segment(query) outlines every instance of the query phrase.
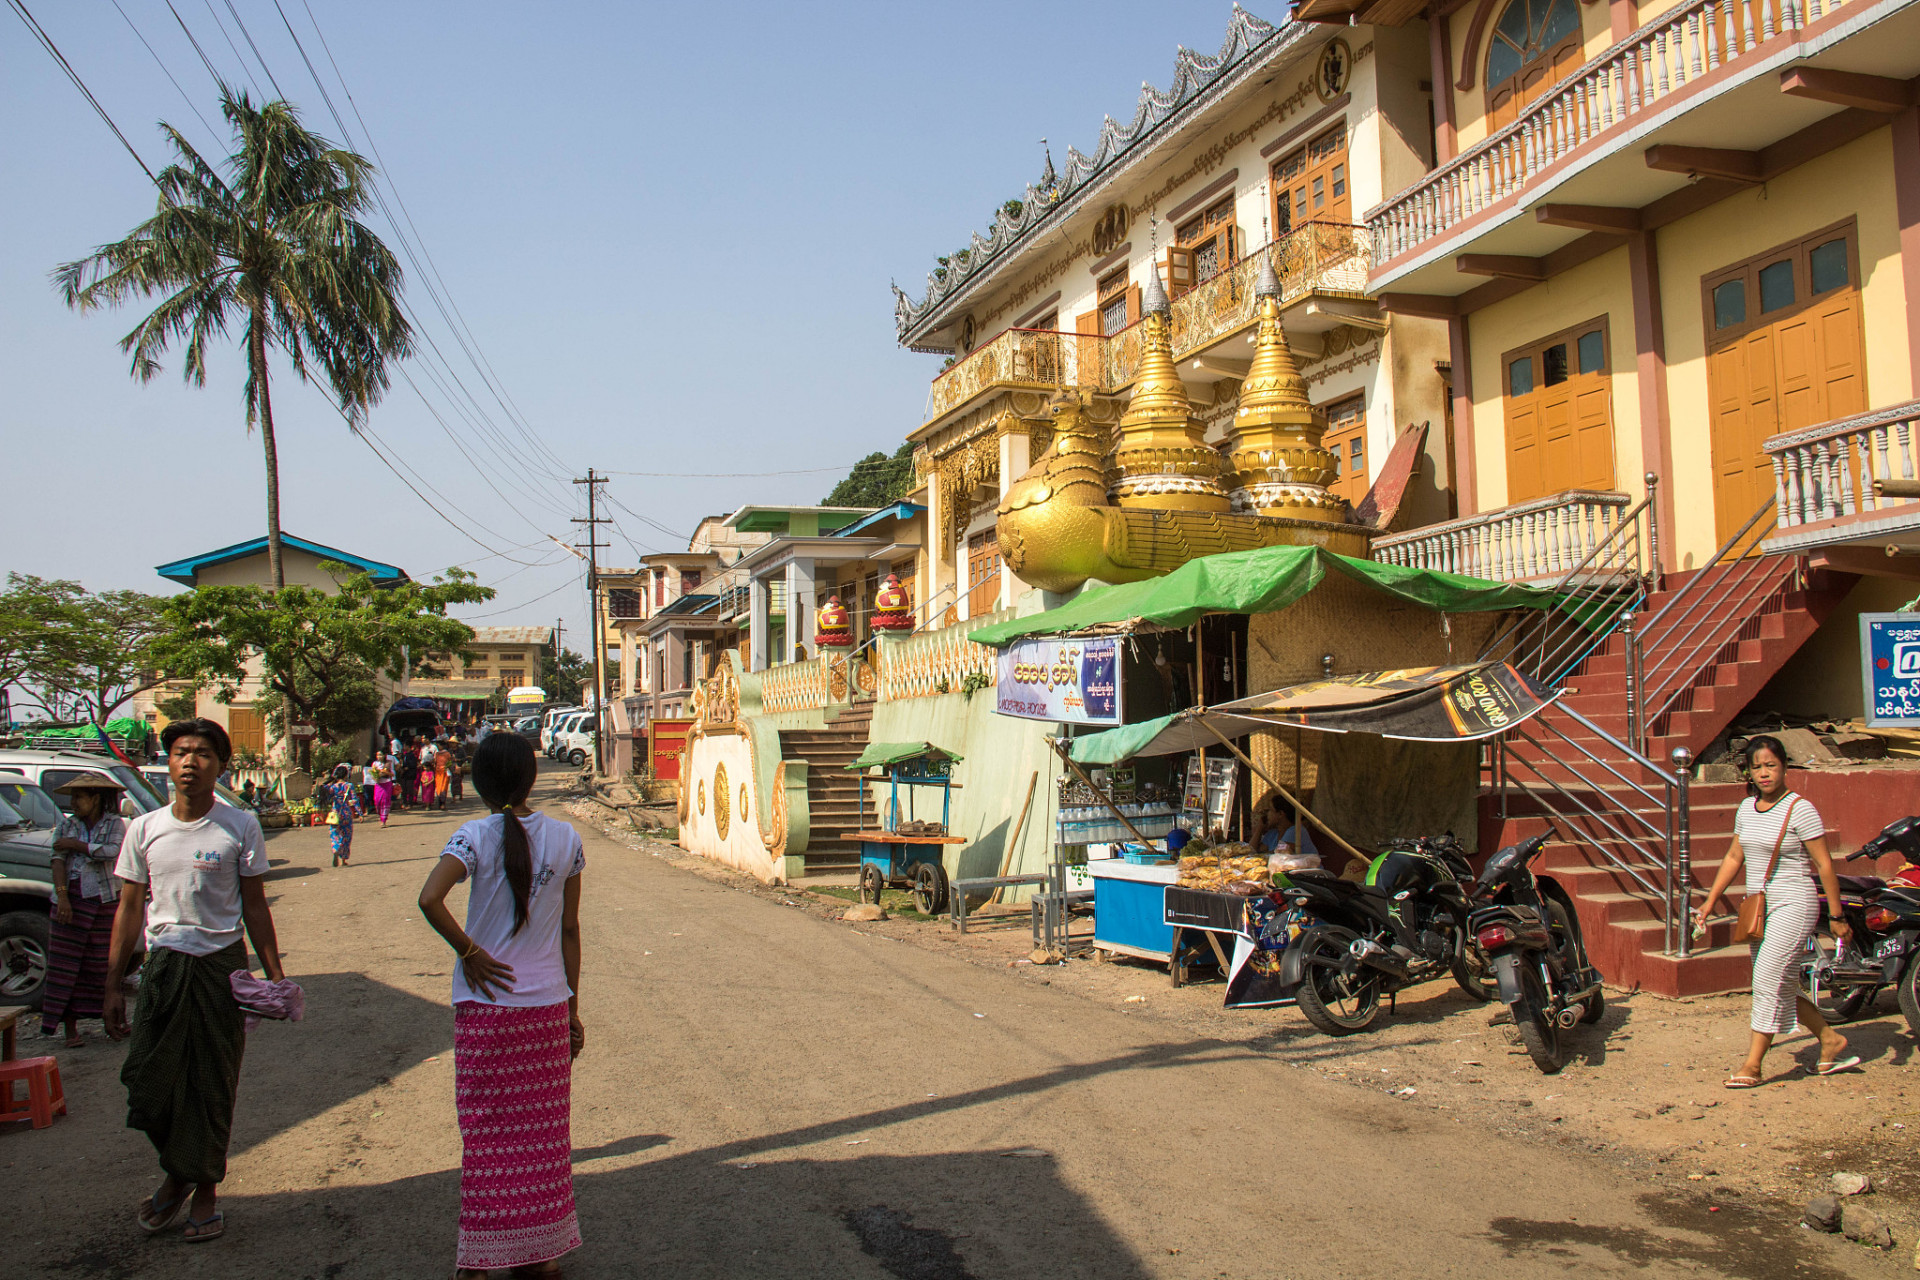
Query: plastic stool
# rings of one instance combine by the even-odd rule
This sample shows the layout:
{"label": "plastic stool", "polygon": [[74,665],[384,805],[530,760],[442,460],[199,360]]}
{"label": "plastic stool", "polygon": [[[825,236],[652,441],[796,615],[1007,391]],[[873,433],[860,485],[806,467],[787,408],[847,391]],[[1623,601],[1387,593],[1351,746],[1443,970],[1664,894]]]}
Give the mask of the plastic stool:
{"label": "plastic stool", "polygon": [[[30,1119],[35,1129],[51,1126],[54,1114],[67,1114],[67,1107],[57,1061],[54,1057],[46,1056],[0,1062],[0,1122]],[[24,1105],[17,1104],[14,1094],[15,1081],[24,1081],[28,1086],[28,1097]]]}

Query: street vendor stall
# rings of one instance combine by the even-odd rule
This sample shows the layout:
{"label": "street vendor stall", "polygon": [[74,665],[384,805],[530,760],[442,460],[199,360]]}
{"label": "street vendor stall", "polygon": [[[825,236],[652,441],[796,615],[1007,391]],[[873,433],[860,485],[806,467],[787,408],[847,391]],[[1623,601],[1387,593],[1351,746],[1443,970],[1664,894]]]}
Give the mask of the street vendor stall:
{"label": "street vendor stall", "polygon": [[[953,764],[963,758],[925,742],[909,743],[872,743],[847,769],[859,773],[857,821],[860,829],[844,833],[842,839],[858,842],[861,848],[860,897],[863,902],[879,903],[885,888],[911,889],[918,909],[930,915],[939,913],[948,904],[949,878],[944,863],[945,846],[965,844],[964,838],[947,834],[950,816]],[[882,767],[887,784],[884,803],[876,793],[877,822],[869,828],[866,817],[868,770]],[[940,818],[938,822],[917,819],[915,793],[926,786],[940,790]],[[902,818],[901,787],[906,787],[907,811]]]}
{"label": "street vendor stall", "polygon": [[[1404,669],[1324,680],[1246,698],[1215,708],[1193,708],[1151,721],[1073,740],[1062,747],[1067,766],[1086,779],[1082,766],[1110,765],[1133,758],[1223,748],[1259,777],[1362,871],[1372,859],[1260,769],[1234,741],[1252,732],[1287,727],[1421,744],[1468,744],[1504,733],[1544,708],[1552,700],[1533,682],[1506,663]],[[1287,933],[1272,889],[1286,883],[1286,870],[1305,864],[1290,854],[1270,859],[1242,842],[1201,848],[1196,842],[1177,860],[1150,867],[1090,865],[1096,887],[1095,946],[1117,954],[1146,956],[1168,962],[1178,984],[1193,953],[1188,934],[1203,942],[1228,974],[1228,1007],[1251,1007],[1283,1003],[1274,981]],[[1434,779],[1416,778],[1413,785],[1437,785]],[[1148,928],[1157,904],[1159,929]],[[1098,895],[1103,883],[1114,886],[1109,895]]]}

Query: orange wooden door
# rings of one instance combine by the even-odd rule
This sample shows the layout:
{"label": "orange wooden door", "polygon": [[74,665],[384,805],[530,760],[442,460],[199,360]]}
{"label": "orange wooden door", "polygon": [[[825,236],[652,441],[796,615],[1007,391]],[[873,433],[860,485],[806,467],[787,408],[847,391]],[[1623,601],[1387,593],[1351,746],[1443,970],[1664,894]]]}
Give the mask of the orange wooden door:
{"label": "orange wooden door", "polygon": [[228,731],[231,744],[235,750],[244,749],[257,754],[264,754],[266,746],[266,731],[263,717],[251,707],[229,707],[228,718]]}
{"label": "orange wooden door", "polygon": [[1610,490],[1614,484],[1613,441],[1606,326],[1598,320],[1553,337],[1521,353],[1509,353],[1507,367],[1508,503],[1573,489]]}
{"label": "orange wooden door", "polygon": [[1725,543],[1775,494],[1775,477],[1764,443],[1772,436],[1863,412],[1866,402],[1861,316],[1850,228],[1823,233],[1724,270],[1705,280],[1705,310],[1710,335],[1708,371],[1713,414],[1711,439],[1717,537]]}
{"label": "orange wooden door", "polygon": [[975,534],[969,539],[968,572],[969,591],[968,598],[968,617],[978,618],[994,611],[998,606],[1001,578],[1001,557],[997,539],[997,529],[988,529]]}

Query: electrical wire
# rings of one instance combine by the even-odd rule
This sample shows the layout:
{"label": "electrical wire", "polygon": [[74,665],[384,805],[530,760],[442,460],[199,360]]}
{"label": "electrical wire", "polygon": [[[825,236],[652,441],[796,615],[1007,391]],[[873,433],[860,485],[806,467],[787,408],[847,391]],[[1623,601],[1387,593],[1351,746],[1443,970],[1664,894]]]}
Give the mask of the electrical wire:
{"label": "electrical wire", "polygon": [[842,472],[848,469],[842,466],[823,467],[760,472],[704,473],[609,470],[601,473],[609,476],[688,479],[747,478],[764,478]]}
{"label": "electrical wire", "polygon": [[146,49],[189,107],[211,135],[217,138],[218,134],[150,43],[122,6],[119,0],[111,0],[114,6],[135,36]]}
{"label": "electrical wire", "polygon": [[527,608],[563,591],[578,587],[579,583],[571,579],[548,591],[520,604],[482,614],[472,615],[470,619],[459,619],[463,621],[484,619]]}

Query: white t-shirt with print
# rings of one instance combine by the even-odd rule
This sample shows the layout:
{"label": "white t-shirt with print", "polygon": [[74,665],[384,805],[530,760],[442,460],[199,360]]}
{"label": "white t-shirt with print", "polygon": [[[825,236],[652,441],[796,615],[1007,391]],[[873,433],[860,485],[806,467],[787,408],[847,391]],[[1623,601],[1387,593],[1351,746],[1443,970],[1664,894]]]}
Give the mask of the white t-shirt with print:
{"label": "white t-shirt with print", "polygon": [[453,966],[452,1002],[473,1001],[511,1007],[543,1007],[568,1000],[574,994],[567,981],[561,947],[565,882],[584,870],[584,848],[579,834],[566,823],[537,812],[520,820],[527,833],[532,871],[527,920],[519,932],[514,934],[514,898],[504,872],[504,815],[496,814],[464,824],[445,846],[444,855],[455,857],[466,867],[470,885],[466,932],[484,951],[513,970],[511,990],[484,996],[467,985],[464,965]]}
{"label": "white t-shirt with print", "polygon": [[163,948],[198,956],[211,955],[243,938],[240,878],[259,876],[269,870],[263,835],[255,814],[216,802],[205,816],[194,822],[180,822],[169,805],[131,820],[114,872],[121,880],[148,885],[147,932],[148,949]]}

